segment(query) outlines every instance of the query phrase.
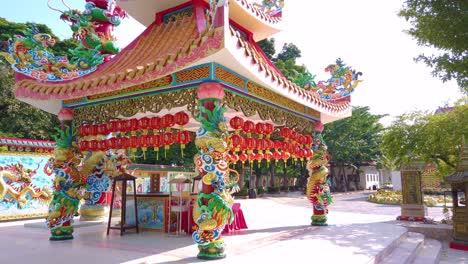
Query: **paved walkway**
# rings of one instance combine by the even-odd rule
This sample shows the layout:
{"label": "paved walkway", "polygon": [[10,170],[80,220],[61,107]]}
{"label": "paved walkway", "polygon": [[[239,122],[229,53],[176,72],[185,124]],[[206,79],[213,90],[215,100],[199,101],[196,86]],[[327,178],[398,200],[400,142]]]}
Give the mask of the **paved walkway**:
{"label": "paved walkway", "polygon": [[[313,227],[309,225],[310,221],[311,209],[306,199],[298,194],[292,194],[287,197],[269,197],[253,200],[239,200],[250,229],[235,232],[224,237],[227,247],[228,258],[212,263],[281,263],[287,261],[298,263],[322,262],[333,263],[367,263],[372,262],[376,254],[405,232],[405,228],[389,223],[397,215],[387,214],[357,213],[342,203],[349,203],[350,207],[360,207],[351,200],[363,195],[355,194],[335,197],[336,203],[329,213],[329,227]],[[0,244],[3,254],[0,253],[0,263],[46,263],[50,264],[59,263],[98,263],[102,264],[109,263],[196,263],[201,261],[196,258],[197,248],[188,236],[176,237],[158,233],[146,232],[138,234],[129,233],[121,238],[116,230],[109,236],[105,236],[105,224],[75,228],[75,240],[52,242],[48,241],[49,231],[45,228],[24,227],[22,222],[0,224]],[[467,259],[454,254],[447,249],[444,254],[449,263],[462,263]]]}

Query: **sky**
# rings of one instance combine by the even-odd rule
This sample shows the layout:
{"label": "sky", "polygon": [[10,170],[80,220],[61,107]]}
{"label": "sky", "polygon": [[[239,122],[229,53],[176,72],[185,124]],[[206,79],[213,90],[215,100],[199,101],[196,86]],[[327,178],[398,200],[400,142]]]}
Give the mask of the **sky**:
{"label": "sky", "polygon": [[[455,81],[444,83],[437,78],[431,76],[431,69],[424,64],[414,62],[413,58],[424,52],[432,54],[435,50],[418,46],[416,40],[403,32],[410,27],[410,23],[397,16],[397,12],[402,6],[403,1],[350,0],[328,0],[324,1],[286,1],[283,14],[284,30],[274,36],[277,44],[276,51],[280,51],[283,43],[294,43],[303,53],[298,62],[307,66],[310,72],[317,75],[316,80],[323,80],[329,77],[323,70],[326,66],[335,62],[336,58],[342,58],[347,65],[363,73],[363,81],[352,95],[352,105],[357,106],[369,106],[372,114],[388,114],[381,122],[388,126],[393,118],[406,112],[418,110],[434,112],[439,106],[450,105],[462,96]],[[14,22],[33,22],[47,24],[61,39],[71,37],[71,32],[66,23],[60,21],[58,12],[48,9],[46,0],[17,0],[3,2],[0,11],[0,16]],[[125,21],[113,32],[122,48],[141,33],[144,27],[131,17]],[[84,0],[70,0],[66,2],[73,8],[83,10]],[[63,10],[67,8],[58,0],[54,0],[50,2],[53,7]]]}

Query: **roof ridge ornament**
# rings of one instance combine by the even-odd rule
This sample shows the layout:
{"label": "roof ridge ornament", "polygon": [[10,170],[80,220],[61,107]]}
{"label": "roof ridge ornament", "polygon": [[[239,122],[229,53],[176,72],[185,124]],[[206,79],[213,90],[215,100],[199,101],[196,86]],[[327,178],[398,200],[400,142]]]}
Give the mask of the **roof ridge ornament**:
{"label": "roof ridge ornament", "polygon": [[284,0],[262,0],[261,4],[255,3],[253,4],[256,6],[260,8],[261,10],[262,11],[271,16],[280,16],[282,12],[282,10],[284,6]]}
{"label": "roof ridge ornament", "polygon": [[72,9],[62,0],[62,2],[69,10],[63,11],[50,7],[50,0],[47,3],[50,9],[60,12],[61,14],[60,18],[65,21],[70,22],[70,27],[73,32],[73,37],[81,42],[79,46],[73,50],[69,50],[71,57],[69,60],[67,56],[56,56],[50,51],[50,47],[56,44],[56,40],[49,34],[39,33],[35,25],[23,32],[24,36],[16,35],[8,41],[5,52],[0,52],[0,56],[4,57],[6,61],[10,63],[15,71],[40,81],[49,81],[56,82],[65,81],[81,77],[95,71],[99,65],[108,60],[110,56],[119,53],[120,49],[115,44],[115,39],[111,34],[113,28],[121,23],[121,19],[127,16],[125,11],[115,4],[115,0],[86,0],[85,11],[81,11]]}
{"label": "roof ridge ornament", "polygon": [[330,64],[325,68],[325,72],[329,72],[331,76],[328,80],[323,80],[316,83],[314,79],[315,79],[315,75],[312,75],[310,79],[303,84],[303,88],[307,90],[311,90],[317,92],[321,99],[328,101],[334,101],[342,99],[350,96],[351,94],[362,80],[359,80],[359,76],[361,76],[363,72],[358,72],[345,64],[341,58],[336,59],[336,64]]}

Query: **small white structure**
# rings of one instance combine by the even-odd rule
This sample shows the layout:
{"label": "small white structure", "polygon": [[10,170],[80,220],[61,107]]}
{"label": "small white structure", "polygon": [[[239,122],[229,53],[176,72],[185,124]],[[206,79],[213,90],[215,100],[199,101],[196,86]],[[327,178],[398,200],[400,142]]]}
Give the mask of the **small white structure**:
{"label": "small white structure", "polygon": [[399,171],[391,171],[391,181],[393,186],[393,190],[396,191],[400,191],[402,190],[401,177],[401,172]]}
{"label": "small white structure", "polygon": [[360,182],[359,182],[361,189],[377,189],[381,187],[382,181],[381,176],[379,170],[377,170],[376,166],[364,166],[360,167],[361,172],[360,175]]}

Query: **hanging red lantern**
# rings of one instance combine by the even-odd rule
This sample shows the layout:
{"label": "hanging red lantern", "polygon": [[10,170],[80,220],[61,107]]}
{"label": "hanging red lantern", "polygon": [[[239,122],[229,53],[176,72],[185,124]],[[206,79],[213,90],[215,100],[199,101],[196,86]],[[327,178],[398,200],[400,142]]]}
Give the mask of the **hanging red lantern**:
{"label": "hanging red lantern", "polygon": [[229,122],[230,126],[237,131],[235,132],[237,133],[242,129],[243,129],[244,124],[244,120],[240,117],[236,116],[232,118],[231,118]]}
{"label": "hanging red lantern", "polygon": [[153,131],[153,134],[156,134],[157,130],[163,129],[162,128],[162,122],[160,117],[156,116],[150,119],[150,127]]}
{"label": "hanging red lantern", "polygon": [[165,148],[165,157],[167,157],[167,150],[169,150],[171,145],[173,144],[174,140],[173,134],[170,132],[166,132],[161,136],[163,137],[162,140],[163,143]]}
{"label": "hanging red lantern", "polygon": [[251,162],[257,159],[257,154],[253,153],[249,153],[248,156],[248,160]]}
{"label": "hanging red lantern", "polygon": [[118,131],[124,133],[125,131],[125,125],[126,121],[124,120],[118,120],[120,121],[115,121],[115,129],[116,133]]}
{"label": "hanging red lantern", "polygon": [[89,135],[92,136],[96,136],[98,133],[98,125],[91,125],[89,128]]}
{"label": "hanging red lantern", "polygon": [[291,141],[296,142],[298,139],[299,133],[297,131],[293,130],[292,130],[289,137],[291,140]]}
{"label": "hanging red lantern", "polygon": [[288,160],[291,156],[292,155],[288,152],[285,151],[281,153],[281,159],[285,160],[284,161]]}
{"label": "hanging red lantern", "polygon": [[146,135],[140,135],[138,138],[138,144],[139,146],[142,150],[144,159],[146,159],[146,155],[147,147],[149,146],[150,140],[150,136]]}
{"label": "hanging red lantern", "polygon": [[99,144],[97,140],[91,140],[90,142],[89,140],[88,146],[91,151],[97,151],[99,148]]}
{"label": "hanging red lantern", "polygon": [[146,117],[144,117],[138,120],[138,125],[139,129],[143,130],[143,132],[146,136],[148,134],[148,130],[150,127],[150,118]]}
{"label": "hanging red lantern", "polygon": [[284,143],[278,140],[274,140],[276,141],[273,141],[274,145],[274,148],[277,150],[282,149],[283,144]]}
{"label": "hanging red lantern", "polygon": [[273,125],[269,123],[265,123],[264,126],[264,133],[268,139],[269,139],[274,130],[274,126]]}
{"label": "hanging red lantern", "polygon": [[273,158],[277,161],[281,159],[282,157],[281,152],[274,152],[273,154]]}
{"label": "hanging red lantern", "polygon": [[304,145],[310,147],[312,145],[313,141],[313,137],[309,135],[305,135],[305,141]]}
{"label": "hanging red lantern", "polygon": [[157,159],[159,159],[159,147],[162,146],[162,136],[158,134],[155,134],[150,136],[150,146],[153,146],[153,148],[157,155]]}
{"label": "hanging red lantern", "polygon": [[130,130],[128,131],[131,131],[132,136],[135,136],[137,132],[139,129],[139,124],[138,119],[137,119],[134,118],[129,120],[130,124]]}
{"label": "hanging red lantern", "polygon": [[98,150],[101,151],[107,151],[108,149],[108,140],[100,140],[102,141],[98,141]]}
{"label": "hanging red lantern", "polygon": [[264,132],[264,124],[262,123],[257,123],[255,126],[255,131],[259,136],[259,138],[263,138]]}
{"label": "hanging red lantern", "polygon": [[289,152],[291,148],[292,144],[289,142],[282,142],[282,146],[281,148],[283,152]]}
{"label": "hanging red lantern", "polygon": [[174,120],[174,116],[171,114],[167,114],[163,116],[161,122],[162,120],[162,124],[163,128],[166,128],[166,131],[169,131],[171,127],[173,127],[175,123]]}
{"label": "hanging red lantern", "polygon": [[232,144],[233,147],[236,152],[240,151],[240,147],[244,144],[244,138],[241,136],[237,134],[235,134],[231,136],[231,140]]}
{"label": "hanging red lantern", "polygon": [[139,143],[139,140],[137,136],[131,136],[129,139],[129,147],[131,150],[134,156],[135,156]]}
{"label": "hanging red lantern", "polygon": [[287,141],[288,141],[289,138],[291,133],[291,129],[288,127],[283,127],[280,131],[280,136],[284,138],[286,142]]}
{"label": "hanging red lantern", "polygon": [[113,150],[116,150],[117,148],[117,140],[118,142],[117,138],[113,137],[109,139],[108,142],[108,147]]}
{"label": "hanging red lantern", "polygon": [[256,148],[256,140],[253,138],[246,138],[245,141],[245,148],[247,149],[247,153],[249,154],[253,152],[252,151]]}
{"label": "hanging red lantern", "polygon": [[268,163],[273,157],[273,154],[269,151],[267,151],[262,155],[264,155],[264,159],[267,160]]}
{"label": "hanging red lantern", "polygon": [[274,141],[270,139],[266,139],[266,149],[270,150],[275,148],[275,146]]}
{"label": "hanging red lantern", "polygon": [[232,163],[234,164],[238,162],[240,158],[239,157],[237,154],[232,154],[230,156],[231,160],[231,164]]}
{"label": "hanging red lantern", "polygon": [[97,134],[100,135],[104,135],[104,136],[108,134],[107,132],[107,128],[106,124],[101,124],[97,126]]}
{"label": "hanging red lantern", "polygon": [[248,158],[247,154],[243,153],[239,154],[239,159],[242,163],[243,166],[245,162]]}
{"label": "hanging red lantern", "polygon": [[256,140],[256,149],[260,152],[266,149],[267,145],[266,147],[266,140],[264,139],[260,139],[262,138]]}
{"label": "hanging red lantern", "polygon": [[106,123],[106,127],[107,133],[112,133],[116,132],[115,128],[116,124],[116,122],[114,121],[108,121],[110,122]]}
{"label": "hanging red lantern", "polygon": [[131,131],[132,129],[132,124],[130,120],[125,120],[122,128],[122,132],[126,133]]}
{"label": "hanging red lantern", "polygon": [[82,125],[79,129],[80,136],[83,137],[88,136],[89,134],[89,126],[87,125]]}
{"label": "hanging red lantern", "polygon": [[243,129],[244,132],[247,133],[247,137],[251,137],[251,133],[253,132],[255,128],[255,124],[252,121],[248,120],[244,122]]}
{"label": "hanging red lantern", "polygon": [[303,135],[299,134],[297,142],[301,145],[302,148],[305,144],[306,142],[306,137]]}
{"label": "hanging red lantern", "polygon": [[190,133],[187,131],[180,131],[178,132],[177,132],[174,139],[176,143],[180,144],[181,149],[181,153],[183,157],[183,150],[185,149],[185,145],[190,142]]}
{"label": "hanging red lantern", "polygon": [[174,115],[174,122],[178,125],[181,130],[183,129],[183,126],[187,125],[189,121],[189,115],[186,113],[182,111],[178,112]]}
{"label": "hanging red lantern", "polygon": [[84,140],[80,140],[78,144],[80,152],[81,151],[87,151],[89,149],[88,146],[88,141]]}
{"label": "hanging red lantern", "polygon": [[123,138],[121,138],[122,145],[122,149],[126,149],[130,148],[130,139],[125,137]]}

